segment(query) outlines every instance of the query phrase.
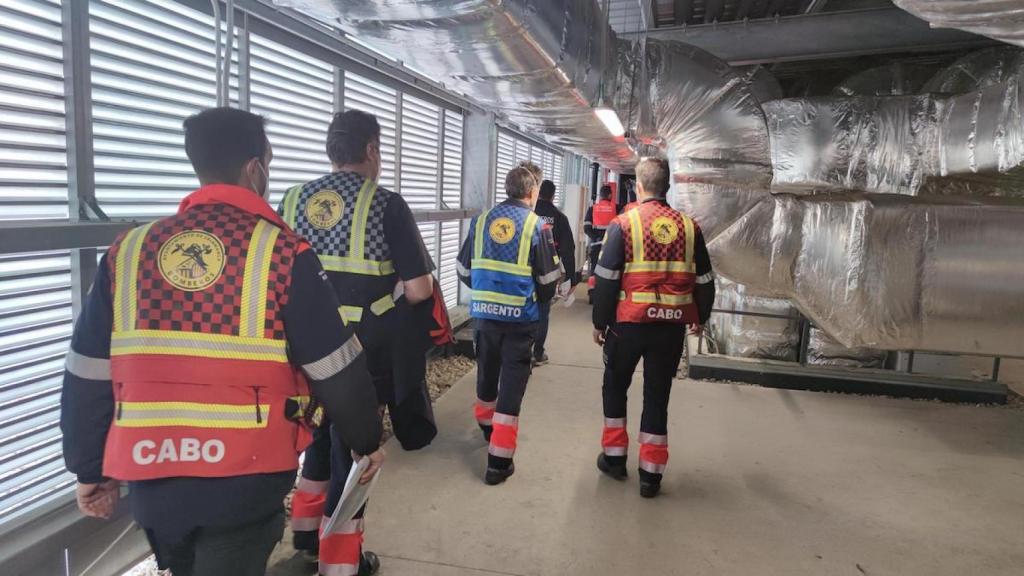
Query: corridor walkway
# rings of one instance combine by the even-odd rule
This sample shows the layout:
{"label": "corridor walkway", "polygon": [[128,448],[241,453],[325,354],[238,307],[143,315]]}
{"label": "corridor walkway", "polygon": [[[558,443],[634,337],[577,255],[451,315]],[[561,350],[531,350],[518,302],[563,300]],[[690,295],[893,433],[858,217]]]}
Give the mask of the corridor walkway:
{"label": "corridor walkway", "polygon": [[[661,498],[642,501],[636,483],[636,445],[630,448],[630,481],[622,483],[601,476],[594,466],[601,431],[600,350],[590,341],[589,306],[579,301],[572,309],[559,309],[553,319],[550,349],[551,364],[535,370],[522,412],[517,472],[504,486],[486,487],[481,480],[487,448],[472,417],[475,372],[464,377],[435,407],[441,432],[433,447],[405,454],[394,443],[367,516],[367,547],[383,556],[383,576],[607,576],[616,575],[857,576],[1020,575],[1024,566],[1024,411],[1008,409],[777,390],[710,382],[676,381],[670,417],[671,458]],[[632,439],[639,423],[640,386],[634,386],[630,415]]]}

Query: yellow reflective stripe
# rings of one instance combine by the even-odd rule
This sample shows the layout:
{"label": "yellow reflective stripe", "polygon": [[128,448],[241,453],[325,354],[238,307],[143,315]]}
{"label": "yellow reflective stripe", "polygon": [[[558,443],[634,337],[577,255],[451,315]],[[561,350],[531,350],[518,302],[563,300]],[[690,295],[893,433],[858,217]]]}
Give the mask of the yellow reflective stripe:
{"label": "yellow reflective stripe", "polygon": [[532,271],[530,267],[501,261],[481,258],[473,261],[472,266],[475,269],[488,270],[522,276],[532,276]]}
{"label": "yellow reflective stripe", "polygon": [[482,258],[484,242],[483,238],[485,223],[489,214],[490,210],[487,210],[477,217],[476,227],[474,235],[474,259]]}
{"label": "yellow reflective stripe", "polygon": [[[678,306],[692,303],[692,295],[678,295],[649,292],[632,292],[630,296],[633,303],[658,304],[662,304]],[[619,298],[624,300],[624,294]]]}
{"label": "yellow reflective stripe", "polygon": [[472,294],[473,300],[484,302],[489,302],[514,306],[524,306],[526,303],[526,297],[504,294],[496,292],[480,290],[474,290]]}
{"label": "yellow reflective stripe", "polygon": [[370,309],[373,314],[380,316],[396,306],[392,296],[389,294],[371,303]]}
{"label": "yellow reflective stripe", "polygon": [[370,179],[365,179],[363,184],[357,196],[353,217],[351,242],[349,252],[351,258],[357,260],[365,260],[365,239],[369,210],[373,198],[376,191],[376,182]]}
{"label": "yellow reflective stripe", "polygon": [[691,261],[686,262],[672,261],[647,261],[645,262],[635,261],[625,263],[625,273],[636,272],[676,272],[678,273],[695,272],[695,264]]}
{"label": "yellow reflective stripe", "polygon": [[186,427],[232,429],[252,429],[268,427],[271,408],[269,404],[258,404],[259,415],[255,404],[236,405],[230,404],[210,404],[186,402],[120,402],[118,406],[118,415],[114,422],[116,426],[133,428],[150,427]]}
{"label": "yellow reflective stripe", "polygon": [[132,330],[113,333],[111,343],[111,356],[135,354],[156,354],[224,359],[259,360],[283,363],[287,363],[288,359],[285,341],[262,338],[252,338],[230,335],[158,330]]}
{"label": "yellow reflective stripe", "polygon": [[284,219],[290,227],[295,228],[297,224],[297,208],[304,185],[296,185],[288,190],[283,201],[284,211]]}
{"label": "yellow reflective stripe", "polygon": [[532,238],[537,226],[538,216],[532,210],[527,216],[524,224],[524,228],[521,233],[520,243],[518,257],[518,262],[519,266],[528,266],[530,249],[532,242]]}
{"label": "yellow reflective stripe", "polygon": [[641,262],[645,260],[644,239],[644,232],[641,217],[638,210],[632,210],[628,212],[628,216],[630,223],[631,233],[633,245],[633,262]]}
{"label": "yellow reflective stripe", "polygon": [[692,220],[684,214],[680,213],[684,224],[685,236],[685,262],[695,269],[694,262],[694,233],[694,224]]}
{"label": "yellow reflective stripe", "polygon": [[387,276],[395,273],[394,262],[390,260],[382,261],[378,261],[329,255],[320,255],[319,257],[325,270],[333,272],[343,272],[357,274],[376,276]]}
{"label": "yellow reflective stripe", "polygon": [[261,219],[256,225],[251,236],[246,258],[242,282],[241,307],[239,336],[257,338],[263,336],[269,275],[273,252],[280,229],[266,221]]}
{"label": "yellow reflective stripe", "polygon": [[137,287],[138,269],[142,245],[153,223],[150,223],[134,229],[125,236],[119,248],[115,266],[116,270],[114,305],[114,331],[125,331],[134,328],[137,312]]}
{"label": "yellow reflective stripe", "polygon": [[363,311],[363,307],[343,305],[338,309],[343,321],[348,322],[360,322],[362,317]]}

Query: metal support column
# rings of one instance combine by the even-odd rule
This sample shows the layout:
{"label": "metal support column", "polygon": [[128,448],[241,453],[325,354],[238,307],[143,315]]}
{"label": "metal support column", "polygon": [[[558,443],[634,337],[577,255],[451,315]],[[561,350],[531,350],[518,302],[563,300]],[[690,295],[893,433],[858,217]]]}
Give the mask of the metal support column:
{"label": "metal support column", "polygon": [[[62,6],[62,21],[66,115],[66,132],[69,215],[70,221],[77,222],[89,219],[89,207],[96,205],[91,100],[91,71],[89,25],[89,2],[64,2]],[[97,250],[93,247],[86,247],[71,250],[71,276],[73,316],[77,318],[97,270]]]}
{"label": "metal support column", "polygon": [[335,66],[333,76],[333,96],[334,112],[336,113],[345,111],[344,100],[345,102],[345,71],[341,67]]}
{"label": "metal support column", "polygon": [[239,108],[246,111],[250,110],[251,102],[251,61],[249,29],[249,15],[244,13],[241,16],[241,26],[238,30],[238,104]]}

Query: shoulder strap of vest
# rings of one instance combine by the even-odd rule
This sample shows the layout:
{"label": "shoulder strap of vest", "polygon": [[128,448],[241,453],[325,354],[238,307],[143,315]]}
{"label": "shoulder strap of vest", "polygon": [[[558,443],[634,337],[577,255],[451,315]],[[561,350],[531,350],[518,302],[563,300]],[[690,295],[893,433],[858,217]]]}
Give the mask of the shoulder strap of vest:
{"label": "shoulder strap of vest", "polygon": [[484,211],[477,217],[475,230],[474,233],[474,258],[483,258],[484,234],[487,219],[491,210],[489,209]]}
{"label": "shoulder strap of vest", "polygon": [[529,263],[529,255],[533,237],[537,227],[538,217],[535,212],[531,211],[526,215],[524,226],[521,234],[518,258],[518,266],[527,266]]}
{"label": "shoulder strap of vest", "polygon": [[695,228],[692,219],[682,212],[676,211],[676,212],[680,217],[684,225],[685,243],[685,262],[689,265],[694,265]]}
{"label": "shoulder strap of vest", "polygon": [[370,208],[377,190],[377,182],[367,177],[357,195],[354,210],[350,248],[350,255],[354,260],[365,260],[365,241]]}
{"label": "shoulder strap of vest", "polygon": [[239,337],[264,338],[264,317],[268,292],[269,277],[274,248],[281,229],[265,220],[259,219],[253,230],[245,260],[241,299],[241,311]]}
{"label": "shoulder strap of vest", "polygon": [[137,312],[137,281],[141,250],[146,236],[154,223],[150,223],[130,230],[123,238],[118,248],[115,266],[114,321],[113,326],[114,331],[129,331],[134,329]]}
{"label": "shoulder strap of vest", "polygon": [[645,234],[643,228],[642,219],[639,210],[630,210],[627,214],[632,241],[633,251],[633,260],[637,262],[645,261],[644,238]]}
{"label": "shoulder strap of vest", "polygon": [[305,185],[301,184],[292,187],[288,189],[282,202],[283,212],[283,218],[288,225],[294,229],[297,224],[297,207]]}

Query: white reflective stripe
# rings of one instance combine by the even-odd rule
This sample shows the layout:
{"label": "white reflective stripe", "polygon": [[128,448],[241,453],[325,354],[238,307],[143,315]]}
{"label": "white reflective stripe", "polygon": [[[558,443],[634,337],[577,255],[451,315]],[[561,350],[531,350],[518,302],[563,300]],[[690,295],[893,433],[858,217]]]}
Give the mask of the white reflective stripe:
{"label": "white reflective stripe", "polygon": [[549,273],[539,277],[538,282],[542,285],[547,285],[558,281],[561,277],[561,269],[556,269]]}
{"label": "white reflective stripe", "polygon": [[353,335],[342,346],[318,361],[303,365],[304,370],[311,379],[318,381],[324,381],[338,374],[350,365],[362,352],[363,348],[357,336]]}
{"label": "white reflective stripe", "polygon": [[[334,535],[361,534],[364,530],[364,521],[363,517],[358,519],[353,519],[343,523],[335,525],[334,530],[329,534]],[[321,520],[321,529],[326,526],[330,519],[328,516],[324,516]]]}
{"label": "white reflective stripe", "polygon": [[490,419],[479,419],[477,420],[478,424],[485,426],[492,426],[493,424],[492,420]]}
{"label": "white reflective stripe", "polygon": [[667,465],[661,464],[657,464],[640,459],[639,467],[644,470],[650,473],[661,474],[665,471]]}
{"label": "white reflective stripe", "polygon": [[321,519],[316,517],[312,518],[301,518],[293,517],[291,520],[291,527],[293,531],[306,532],[318,531],[321,524]]}
{"label": "white reflective stripe", "polygon": [[603,451],[605,455],[610,456],[628,456],[628,447],[604,447]]}
{"label": "white reflective stripe", "polygon": [[404,281],[398,281],[395,286],[392,293],[392,299],[395,303],[402,297],[404,296],[405,292]]}
{"label": "white reflective stripe", "polygon": [[627,420],[624,416],[623,418],[605,418],[604,425],[607,428],[625,428],[627,425]]}
{"label": "white reflective stripe", "polygon": [[458,275],[465,277],[470,276],[470,270],[466,269],[460,261],[456,261],[456,266]]}
{"label": "white reflective stripe", "polygon": [[322,576],[358,576],[359,572],[359,565],[347,564],[328,564],[320,560],[319,565],[319,574]]}
{"label": "white reflective stripe", "polygon": [[329,485],[329,481],[317,481],[304,478],[300,478],[297,488],[298,491],[313,494],[325,494]]}
{"label": "white reflective stripe", "polygon": [[708,273],[697,277],[696,282],[698,284],[707,284],[713,282],[715,278],[713,271]]}
{"label": "white reflective stripe", "polygon": [[111,380],[110,359],[95,358],[76,353],[73,349],[68,351],[65,364],[65,369],[70,373],[81,378],[93,380]]}
{"label": "white reflective stripe", "polygon": [[621,278],[621,270],[612,270],[604,267],[599,264],[595,268],[595,274],[600,277],[609,280],[617,280]]}
{"label": "white reflective stripe", "polygon": [[493,417],[494,423],[509,426],[518,427],[518,417],[504,414],[500,413],[495,413]]}
{"label": "white reflective stripe", "polygon": [[493,409],[497,406],[497,401],[490,401],[492,402],[483,401],[479,399],[477,399],[477,404],[484,408]]}
{"label": "white reflective stripe", "polygon": [[489,447],[488,451],[491,455],[502,458],[511,458],[514,456],[515,450],[513,449],[497,447],[492,444]]}
{"label": "white reflective stripe", "polygon": [[639,436],[639,443],[644,444],[666,446],[668,445],[668,435],[658,435],[641,432]]}

